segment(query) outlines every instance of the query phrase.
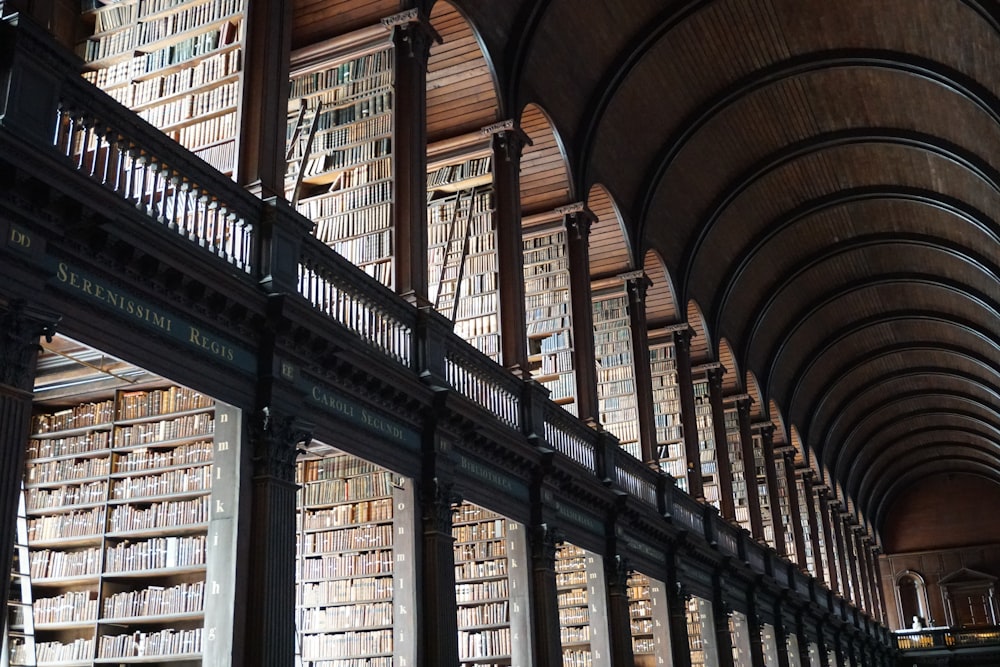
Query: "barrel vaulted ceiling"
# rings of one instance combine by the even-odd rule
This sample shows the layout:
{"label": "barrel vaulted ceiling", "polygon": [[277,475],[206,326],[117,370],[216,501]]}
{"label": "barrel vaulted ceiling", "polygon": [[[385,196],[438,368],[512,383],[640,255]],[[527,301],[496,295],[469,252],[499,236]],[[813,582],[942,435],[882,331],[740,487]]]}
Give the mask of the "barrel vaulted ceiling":
{"label": "barrel vaulted ceiling", "polygon": [[[754,408],[766,416],[772,400],[817,469],[828,470],[855,508],[878,527],[893,500],[932,474],[969,473],[1000,481],[1000,282],[1000,2],[962,0],[453,0],[480,40],[498,85],[498,117],[519,117],[526,108],[531,126],[551,124],[565,151],[571,196],[581,201],[594,191],[612,199],[631,243],[629,257],[648,267],[650,251],[661,257],[681,320],[695,303],[705,322],[712,357],[732,359],[742,391],[758,392],[768,404]],[[439,0],[429,14],[440,15],[446,2]]]}
{"label": "barrel vaulted ceiling", "polygon": [[639,257],[652,248],[662,257],[679,303],[697,302],[718,356],[720,340],[728,341],[739,373],[751,372],[816,458],[863,514],[878,525],[895,497],[931,474],[972,473],[1000,480],[1000,178],[1000,3],[951,0],[761,0],[617,1],[537,0],[518,2],[459,2],[495,60],[511,115],[530,102],[545,110],[562,139],[578,193],[600,183],[615,200]]}

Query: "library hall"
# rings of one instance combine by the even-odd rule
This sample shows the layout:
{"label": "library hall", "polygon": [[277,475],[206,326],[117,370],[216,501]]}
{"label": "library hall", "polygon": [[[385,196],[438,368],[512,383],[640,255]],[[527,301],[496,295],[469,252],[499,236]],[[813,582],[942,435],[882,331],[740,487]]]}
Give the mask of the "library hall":
{"label": "library hall", "polygon": [[0,570],[0,667],[998,667],[1000,656],[1000,0],[0,0]]}

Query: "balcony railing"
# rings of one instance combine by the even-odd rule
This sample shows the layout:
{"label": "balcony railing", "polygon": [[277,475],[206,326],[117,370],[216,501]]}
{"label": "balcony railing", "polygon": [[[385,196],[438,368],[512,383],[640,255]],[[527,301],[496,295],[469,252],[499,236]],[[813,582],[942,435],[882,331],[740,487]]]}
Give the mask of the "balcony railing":
{"label": "balcony railing", "polygon": [[[287,207],[275,214],[275,207],[241,187],[80,77],[81,64],[75,57],[56,46],[44,31],[13,16],[0,20],[0,83],[7,83],[0,93],[0,133],[5,144],[33,154],[35,164],[55,175],[72,174],[115,199],[123,217],[140,220],[147,231],[179,238],[207,260],[232,269],[229,273],[238,280],[272,284],[303,299],[339,327],[353,333],[361,345],[478,405],[515,434],[543,438],[543,445],[647,506],[661,508],[680,527],[715,541],[716,547],[734,557],[742,543],[744,561],[764,574],[768,550],[748,539],[738,540],[738,530],[669,482],[669,478],[615,447],[607,450],[607,435],[577,419],[542,393],[524,390],[529,384],[500,367],[451,332],[446,319],[418,310],[307,233],[312,224]],[[972,635],[962,635],[948,641],[971,641]]]}

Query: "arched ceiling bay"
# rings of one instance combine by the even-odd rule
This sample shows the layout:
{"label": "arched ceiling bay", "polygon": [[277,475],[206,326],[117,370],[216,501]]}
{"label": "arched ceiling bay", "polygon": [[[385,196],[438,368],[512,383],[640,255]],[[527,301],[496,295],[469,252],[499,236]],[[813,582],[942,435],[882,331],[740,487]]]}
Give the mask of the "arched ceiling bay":
{"label": "arched ceiling bay", "polygon": [[[456,0],[483,35],[513,109],[534,103],[544,110],[565,148],[574,190],[584,193],[599,182],[619,209],[633,258],[654,250],[673,282],[679,314],[698,330],[693,352],[698,362],[712,361],[713,341],[728,341],[726,355],[752,382],[760,413],[783,417],[802,437],[803,454],[820,470],[829,469],[847,504],[879,529],[894,501],[932,474],[969,473],[1000,481],[998,390],[1000,311],[1000,50],[1000,2],[980,0],[759,0],[631,0],[627,5],[567,0],[514,0],[500,4]],[[598,247],[591,253],[601,258],[612,248]]]}

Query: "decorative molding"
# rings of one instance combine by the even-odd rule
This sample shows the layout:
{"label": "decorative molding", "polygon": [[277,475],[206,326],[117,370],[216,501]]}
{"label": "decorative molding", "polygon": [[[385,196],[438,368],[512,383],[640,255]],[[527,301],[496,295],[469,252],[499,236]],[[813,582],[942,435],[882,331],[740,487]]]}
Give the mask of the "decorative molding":
{"label": "decorative molding", "polygon": [[313,425],[292,416],[277,416],[271,413],[270,408],[266,407],[252,415],[250,424],[253,450],[252,458],[255,477],[270,478],[294,484],[296,459],[300,450],[308,445],[312,438]]}
{"label": "decorative molding", "polygon": [[34,364],[39,347],[37,338],[44,336],[49,343],[61,316],[30,308],[24,299],[12,299],[5,309],[0,309],[0,384],[8,386],[24,391],[31,391],[34,377]]}

